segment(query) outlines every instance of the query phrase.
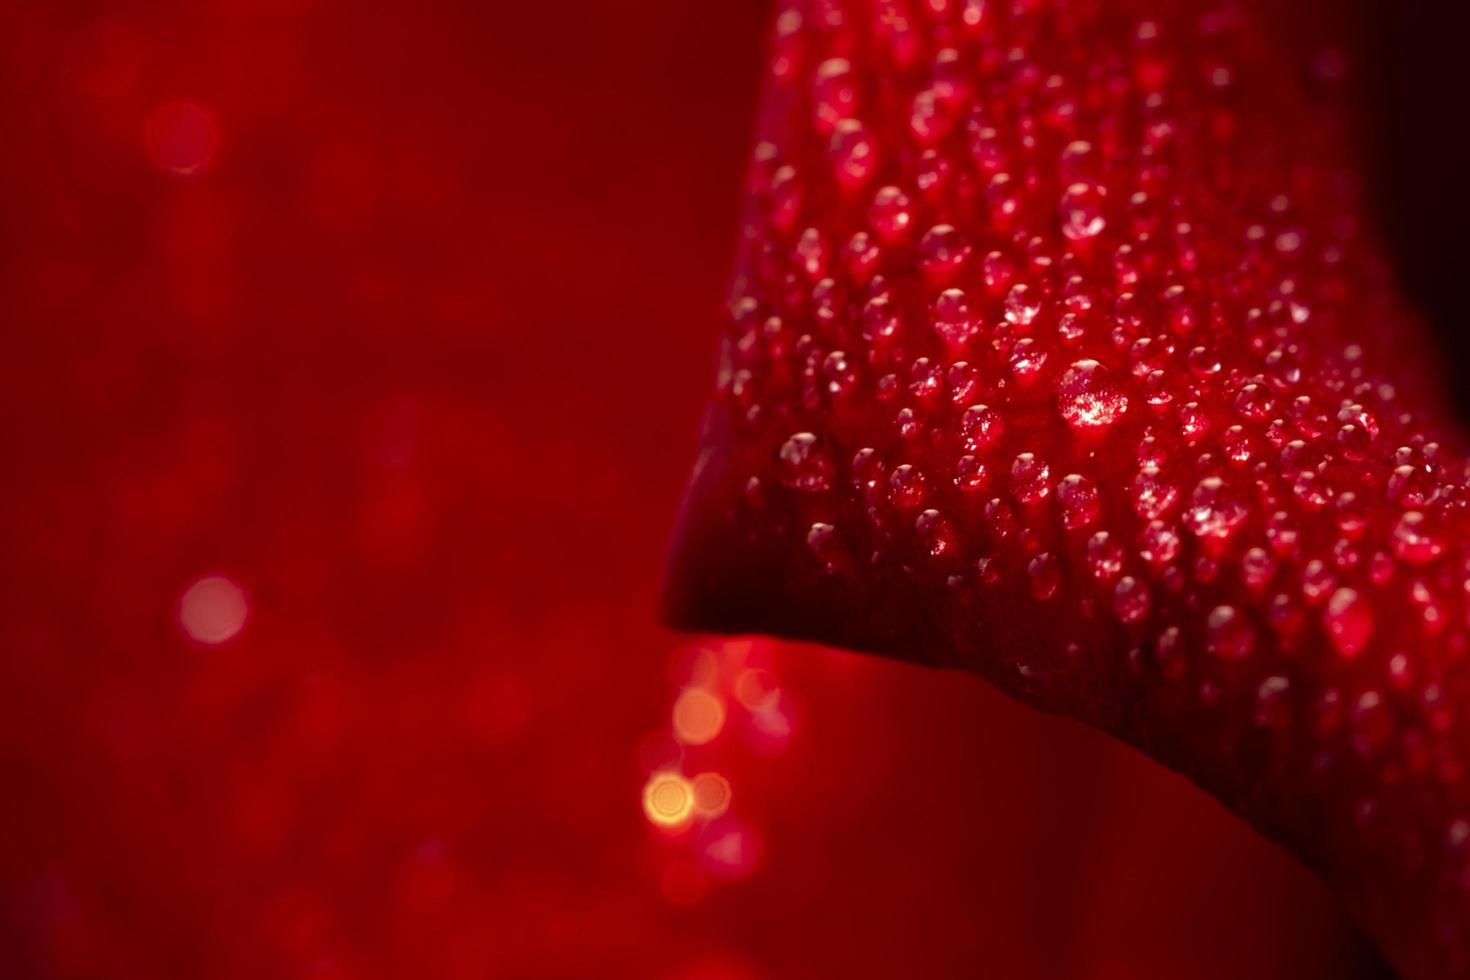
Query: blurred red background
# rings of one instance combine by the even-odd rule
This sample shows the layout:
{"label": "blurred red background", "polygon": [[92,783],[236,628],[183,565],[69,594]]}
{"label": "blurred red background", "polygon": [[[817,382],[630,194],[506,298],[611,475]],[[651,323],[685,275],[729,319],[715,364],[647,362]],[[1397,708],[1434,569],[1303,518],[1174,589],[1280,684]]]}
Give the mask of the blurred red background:
{"label": "blurred red background", "polygon": [[[348,4],[327,0],[6,4],[0,14],[3,217],[3,596],[0,603],[0,972],[5,977],[640,977],[721,980],[827,977],[1206,978],[1359,976],[1363,946],[1306,873],[1187,786],[1099,737],[1008,703],[973,679],[763,641],[701,642],[661,631],[652,618],[664,548],[707,387],[759,77],[764,8],[758,3]],[[721,775],[720,781],[645,787],[663,769]]]}

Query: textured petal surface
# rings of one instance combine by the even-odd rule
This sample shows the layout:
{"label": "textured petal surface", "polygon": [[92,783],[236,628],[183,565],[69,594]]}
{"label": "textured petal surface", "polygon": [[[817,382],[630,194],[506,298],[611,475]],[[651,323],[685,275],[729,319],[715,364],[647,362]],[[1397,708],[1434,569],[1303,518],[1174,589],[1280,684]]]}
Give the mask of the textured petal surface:
{"label": "textured petal surface", "polygon": [[1470,843],[1470,797],[1465,782],[1466,515],[1470,473],[1438,393],[1429,345],[1397,292],[1368,220],[1338,48],[1300,46],[1261,4],[1202,14],[1197,4],[941,1],[928,4],[822,2],[778,12],[715,394],[673,557],[667,606],[672,621],[693,629],[769,632],[975,671],[1018,698],[1101,727],[1186,774],[1319,871],[1344,896],[1408,978],[1451,977],[1467,967],[1465,849]]}

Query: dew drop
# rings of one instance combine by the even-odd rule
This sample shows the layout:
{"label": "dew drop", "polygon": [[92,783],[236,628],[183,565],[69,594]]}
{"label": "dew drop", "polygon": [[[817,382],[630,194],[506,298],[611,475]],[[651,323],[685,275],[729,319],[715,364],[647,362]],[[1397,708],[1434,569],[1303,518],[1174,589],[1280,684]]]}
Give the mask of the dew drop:
{"label": "dew drop", "polygon": [[844,351],[837,350],[829,353],[822,363],[822,374],[827,394],[834,399],[844,398],[850,395],[858,388],[859,376],[856,368]]}
{"label": "dew drop", "polygon": [[880,189],[875,195],[874,200],[869,212],[869,224],[880,240],[887,243],[894,243],[903,239],[908,232],[912,224],[911,202],[907,194],[898,187],[889,185]]}
{"label": "dew drop", "polygon": [[1401,560],[1414,565],[1422,565],[1434,562],[1443,555],[1444,545],[1431,533],[1428,520],[1423,512],[1410,511],[1403,514],[1393,529],[1391,538],[1394,554]]}
{"label": "dew drop", "polygon": [[1291,686],[1289,678],[1281,675],[1272,675],[1262,680],[1256,692],[1254,720],[1257,725],[1264,728],[1284,729],[1289,721],[1289,703],[1287,699]]}
{"label": "dew drop", "polygon": [[830,456],[820,439],[811,432],[802,432],[793,435],[781,446],[778,455],[778,478],[783,486],[810,494],[829,490],[833,466]]}
{"label": "dew drop", "polygon": [[1231,492],[1229,487],[1218,477],[1207,477],[1198,484],[1192,496],[1191,505],[1185,512],[1185,523],[1211,554],[1219,554],[1231,536],[1248,515],[1248,509]]}
{"label": "dew drop", "polygon": [[1060,564],[1056,556],[1050,553],[1038,554],[1028,565],[1027,572],[1030,594],[1038,600],[1049,600],[1058,592],[1061,576]]}
{"label": "dew drop", "polygon": [[1116,579],[1121,572],[1124,556],[1122,548],[1107,531],[1098,531],[1088,541],[1085,555],[1088,568],[1094,578],[1103,583]]}
{"label": "dew drop", "polygon": [[1110,426],[1127,410],[1128,399],[1112,381],[1106,368],[1094,360],[1080,360],[1071,364],[1062,375],[1057,385],[1057,404],[1060,415],[1073,428],[1079,430],[1098,430]]}
{"label": "dew drop", "polygon": [[955,486],[964,493],[975,493],[985,489],[989,482],[989,473],[987,467],[973,455],[966,455],[961,457],[956,461],[954,480]]}
{"label": "dew drop", "polygon": [[1322,559],[1311,559],[1303,567],[1301,575],[1302,593],[1307,603],[1314,606],[1321,603],[1336,586],[1336,579],[1331,570]]}
{"label": "dew drop", "polygon": [[1265,385],[1253,383],[1244,386],[1237,395],[1234,403],[1236,411],[1242,416],[1253,421],[1265,421],[1270,419],[1275,407],[1274,401]]}
{"label": "dew drop", "polygon": [[1132,485],[1132,495],[1135,512],[1141,517],[1147,520],[1159,519],[1173,509],[1178,497],[1178,491],[1176,486],[1162,477],[1157,467],[1147,467],[1139,471]]}
{"label": "dew drop", "polygon": [[1071,183],[1062,196],[1059,207],[1062,233],[1071,241],[1081,242],[1090,240],[1105,229],[1106,223],[1103,208],[1107,191],[1100,185],[1085,181]]}
{"label": "dew drop", "polygon": [[1120,621],[1126,624],[1136,624],[1147,618],[1151,605],[1151,599],[1148,587],[1142,582],[1132,576],[1124,576],[1118,582],[1114,590],[1113,605],[1115,614]]}
{"label": "dew drop", "polygon": [[1024,387],[1035,383],[1043,374],[1048,357],[1046,349],[1033,338],[1021,338],[1014,344],[1008,363],[1011,372],[1019,386]]}
{"label": "dew drop", "polygon": [[1032,453],[1020,453],[1013,462],[1011,470],[1011,490],[1017,501],[1024,505],[1031,505],[1042,502],[1050,493],[1049,468],[1046,462]]}
{"label": "dew drop", "polygon": [[860,121],[853,119],[842,119],[835,125],[828,147],[828,156],[838,183],[848,191],[860,189],[872,176],[877,166],[877,153],[872,137]]}
{"label": "dew drop", "polygon": [[1140,558],[1152,567],[1159,569],[1173,562],[1178,556],[1183,545],[1177,528],[1160,520],[1153,520],[1148,523],[1140,534],[1138,552]]}
{"label": "dew drop", "polygon": [[1240,660],[1249,655],[1254,643],[1253,631],[1248,621],[1235,607],[1228,605],[1218,605],[1209,613],[1206,623],[1207,646],[1211,653],[1228,660]]}
{"label": "dew drop", "polygon": [[814,123],[820,133],[829,133],[841,120],[853,117],[857,102],[857,90],[850,61],[843,58],[830,58],[817,66],[813,80],[812,107]]}
{"label": "dew drop", "polygon": [[1008,291],[1004,306],[1004,316],[1007,322],[1022,327],[1030,325],[1040,313],[1041,307],[1040,298],[1033,294],[1031,287],[1024,283],[1015,283]]}
{"label": "dew drop", "polygon": [[1242,584],[1249,590],[1258,594],[1264,591],[1270,584],[1276,572],[1276,561],[1269,551],[1260,547],[1254,547],[1247,550],[1240,558],[1240,571]]}
{"label": "dew drop", "polygon": [[938,558],[952,553],[957,547],[957,535],[951,522],[937,510],[929,509],[920,514],[916,520],[915,529],[923,549],[930,557]]}
{"label": "dew drop", "polygon": [[841,542],[834,525],[819,522],[811,525],[806,538],[807,548],[828,573],[834,572],[839,568],[843,557]]}
{"label": "dew drop", "polygon": [[966,294],[959,288],[950,288],[941,292],[933,304],[932,319],[934,330],[946,343],[954,347],[962,347],[979,333],[979,323],[971,312]]}
{"label": "dew drop", "polygon": [[911,464],[902,464],[894,468],[889,478],[890,502],[893,506],[901,510],[916,510],[921,507],[927,498],[927,481],[922,471]]}
{"label": "dew drop", "polygon": [[1367,601],[1354,589],[1342,586],[1333,593],[1323,612],[1323,624],[1329,638],[1339,653],[1348,658],[1356,657],[1366,646],[1372,634],[1374,623],[1372,612]]}
{"label": "dew drop", "polygon": [[1059,482],[1056,491],[1056,497],[1061,513],[1063,525],[1069,530],[1075,530],[1087,527],[1096,521],[1100,513],[1100,499],[1098,489],[1093,480],[1079,474],[1070,474]]}
{"label": "dew drop", "polygon": [[976,404],[966,409],[960,419],[960,429],[964,447],[972,453],[982,453],[996,445],[1005,431],[1004,420],[1000,413],[984,404]]}
{"label": "dew drop", "polygon": [[919,249],[920,266],[931,280],[943,282],[948,281],[962,269],[971,254],[971,245],[954,226],[940,223],[928,230],[920,240]]}

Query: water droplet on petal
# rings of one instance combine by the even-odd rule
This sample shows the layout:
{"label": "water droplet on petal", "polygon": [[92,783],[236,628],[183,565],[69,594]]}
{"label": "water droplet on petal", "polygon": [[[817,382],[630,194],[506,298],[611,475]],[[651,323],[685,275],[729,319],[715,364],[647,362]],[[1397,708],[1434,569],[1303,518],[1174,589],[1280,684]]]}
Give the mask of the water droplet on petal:
{"label": "water droplet on petal", "polygon": [[783,485],[789,488],[810,493],[822,492],[829,489],[832,472],[832,462],[829,454],[820,439],[810,431],[792,435],[781,447],[778,454],[778,478]]}
{"label": "water droplet on petal", "polygon": [[838,570],[843,560],[842,546],[835,527],[831,524],[819,522],[813,524],[808,531],[806,542],[811,553],[829,573]]}
{"label": "water droplet on petal", "polygon": [[1185,523],[1211,554],[1218,555],[1225,546],[1231,536],[1248,515],[1248,509],[1219,477],[1207,477],[1199,483],[1192,496],[1191,505],[1185,512]]}
{"label": "water droplet on petal", "polygon": [[1182,542],[1177,528],[1160,520],[1151,520],[1140,533],[1138,553],[1142,560],[1156,569],[1160,569],[1174,561],[1180,553]]}
{"label": "water droplet on petal", "polygon": [[971,246],[962,233],[951,225],[939,224],[927,231],[920,240],[919,253],[921,267],[931,281],[947,282],[963,268],[971,253]]}
{"label": "water droplet on petal", "polygon": [[1105,531],[1099,531],[1088,540],[1086,551],[1086,562],[1091,573],[1098,581],[1106,583],[1116,578],[1121,572],[1124,557],[1122,547]]}
{"label": "water droplet on petal", "polygon": [[1151,601],[1149,590],[1145,584],[1132,576],[1123,576],[1115,587],[1113,607],[1115,614],[1120,621],[1126,624],[1136,624],[1146,619],[1150,611]]}
{"label": "water droplet on petal", "polygon": [[822,133],[831,132],[838,122],[853,116],[857,105],[857,90],[850,61],[843,58],[831,58],[818,65],[814,74],[812,100],[813,120],[818,131]]}
{"label": "water droplet on petal", "polygon": [[1100,514],[1101,507],[1098,489],[1093,480],[1078,474],[1070,474],[1062,479],[1057,486],[1057,501],[1060,508],[1064,527],[1071,530],[1083,528],[1095,522]]}
{"label": "water droplet on petal", "polygon": [[1162,517],[1172,510],[1177,500],[1178,491],[1176,486],[1164,478],[1156,467],[1147,467],[1139,471],[1132,485],[1132,495],[1135,512],[1141,517],[1147,520],[1154,520]]}
{"label": "water droplet on petal", "polygon": [[1024,327],[1032,323],[1040,313],[1041,303],[1039,296],[1034,295],[1031,287],[1024,283],[1018,283],[1010,287],[1006,298],[1004,312],[1005,319],[1011,324]]}
{"label": "water droplet on petal", "polygon": [[1057,385],[1057,406],[1062,417],[1073,429],[1084,430],[1102,429],[1111,425],[1127,410],[1128,399],[1113,382],[1107,369],[1095,360],[1081,360],[1070,365],[1062,375]]}
{"label": "water droplet on petal", "polygon": [[901,510],[915,510],[922,506],[927,498],[927,481],[922,471],[911,464],[902,464],[894,468],[889,478],[890,502],[893,506]]}
{"label": "water droplet on petal", "polygon": [[971,312],[966,294],[961,289],[951,288],[941,292],[934,302],[932,313],[934,331],[948,344],[955,347],[962,347],[979,333],[979,323]]}
{"label": "water droplet on petal", "polygon": [[1032,453],[1021,453],[1014,459],[1011,471],[1011,488],[1016,500],[1024,505],[1038,504],[1050,494],[1049,468],[1046,462]]}
{"label": "water droplet on petal", "polygon": [[877,167],[877,152],[871,135],[860,121],[853,119],[843,119],[836,124],[828,145],[828,157],[838,183],[847,190],[855,190],[862,187],[872,176]]}
{"label": "water droplet on petal", "polygon": [[1249,655],[1254,643],[1253,629],[1247,619],[1233,606],[1221,605],[1214,608],[1208,616],[1206,624],[1207,645],[1210,653],[1228,660],[1240,660]]}
{"label": "water droplet on petal", "polygon": [[956,549],[958,542],[957,534],[951,522],[938,511],[931,509],[920,514],[915,523],[915,529],[923,549],[931,557],[938,558],[950,554]]}
{"label": "water droplet on petal", "polygon": [[1374,623],[1372,612],[1367,602],[1353,588],[1341,587],[1333,593],[1323,612],[1323,624],[1329,638],[1339,653],[1348,658],[1356,657],[1366,646],[1372,634]]}
{"label": "water droplet on petal", "polygon": [[1106,194],[1105,189],[1100,185],[1085,181],[1071,183],[1064,193],[1059,206],[1062,233],[1070,240],[1080,242],[1092,239],[1106,227],[1106,221],[1103,210]]}
{"label": "water droplet on petal", "polygon": [[1036,599],[1045,600],[1052,598],[1058,590],[1061,574],[1060,565],[1056,557],[1049,553],[1043,553],[1036,556],[1029,564],[1027,570],[1031,595]]}
{"label": "water droplet on petal", "polygon": [[1431,532],[1426,515],[1418,511],[1409,511],[1402,515],[1392,531],[1392,545],[1394,553],[1398,558],[1411,564],[1420,565],[1432,563],[1443,554],[1444,546]]}
{"label": "water droplet on petal", "polygon": [[877,192],[869,212],[869,224],[880,239],[890,244],[904,239],[912,224],[911,200],[905,192],[897,187],[890,185],[882,188]]}
{"label": "water droplet on petal", "polygon": [[968,407],[961,417],[960,426],[964,446],[969,452],[981,453],[995,446],[999,441],[1005,430],[1004,420],[999,412],[983,404],[979,404]]}

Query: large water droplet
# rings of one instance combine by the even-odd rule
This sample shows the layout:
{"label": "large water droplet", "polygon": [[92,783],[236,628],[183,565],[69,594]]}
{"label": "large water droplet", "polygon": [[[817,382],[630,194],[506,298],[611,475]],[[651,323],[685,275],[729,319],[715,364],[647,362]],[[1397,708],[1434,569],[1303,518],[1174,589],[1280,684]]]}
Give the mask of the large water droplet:
{"label": "large water droplet", "polygon": [[1323,624],[1329,638],[1340,654],[1350,658],[1357,656],[1366,646],[1372,634],[1374,623],[1372,611],[1367,601],[1354,589],[1342,586],[1333,593],[1323,612]]}
{"label": "large water droplet", "polygon": [[1070,240],[1079,242],[1089,240],[1102,232],[1106,225],[1104,207],[1106,192],[1102,186],[1088,181],[1078,181],[1068,186],[1061,199],[1059,207],[1062,233]]}
{"label": "large water droplet", "polygon": [[1061,376],[1057,385],[1057,404],[1060,415],[1072,428],[1080,430],[1096,430],[1112,425],[1128,408],[1128,399],[1112,380],[1107,369],[1095,360],[1081,360],[1071,364]]}

